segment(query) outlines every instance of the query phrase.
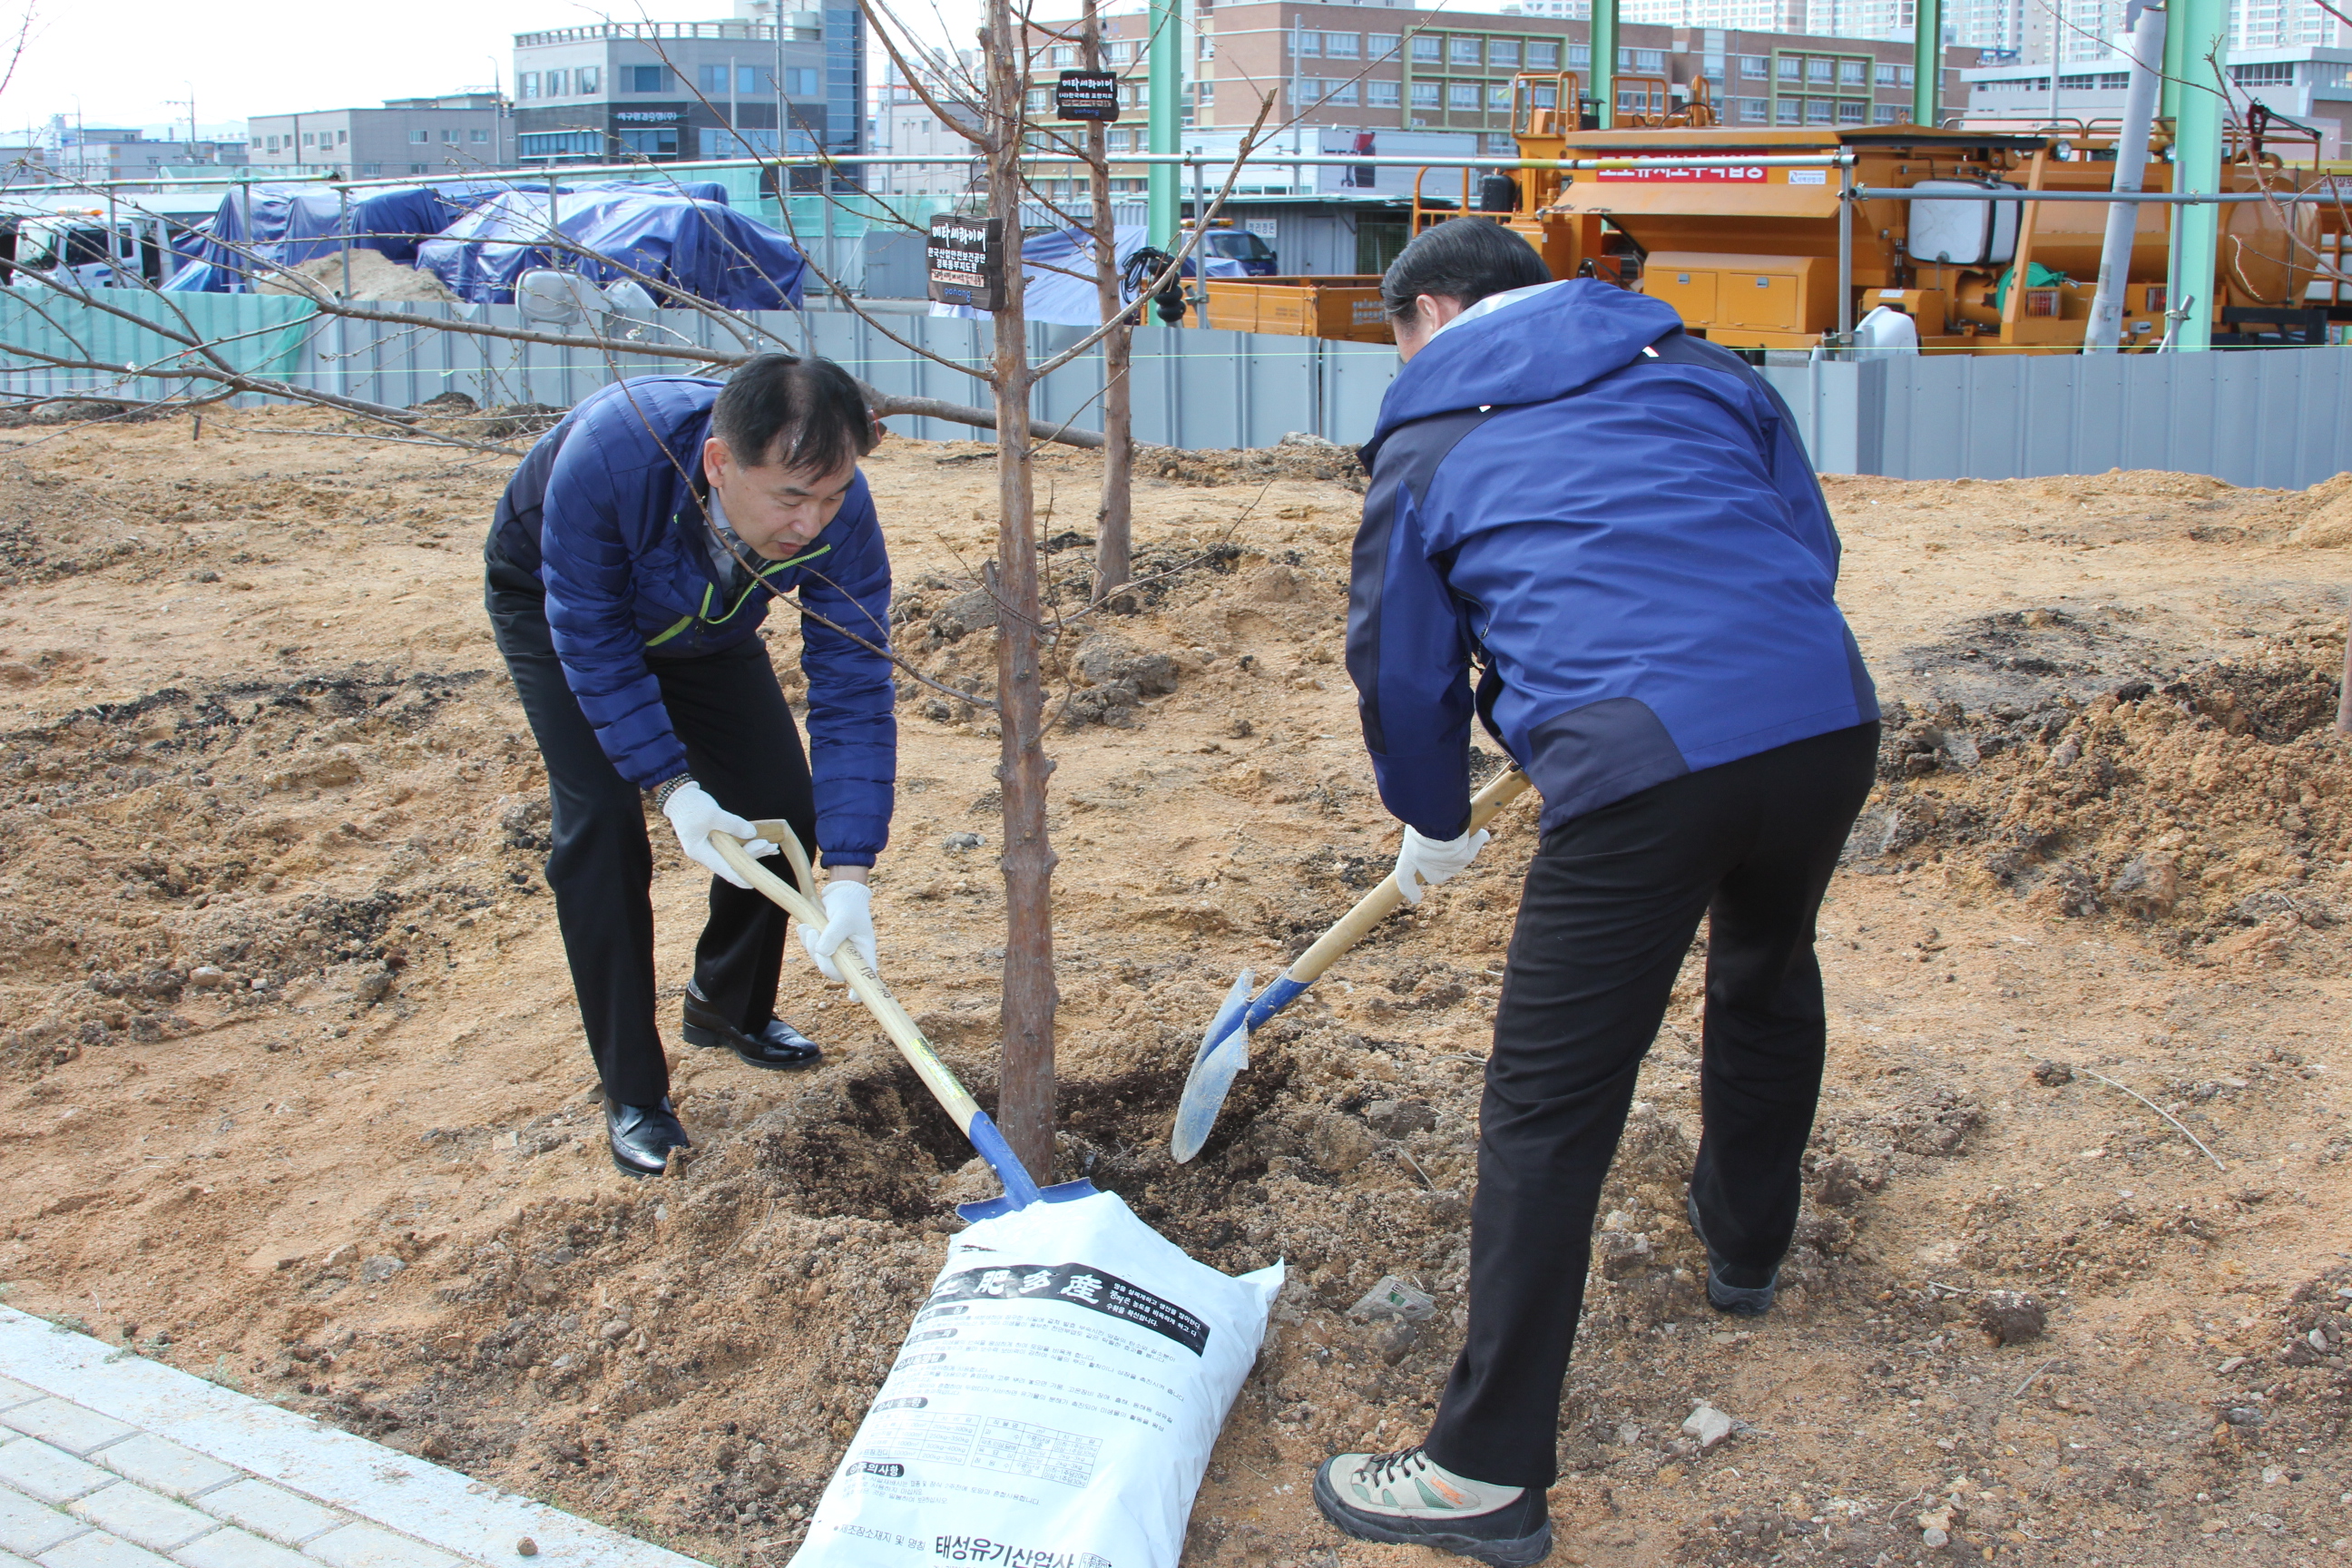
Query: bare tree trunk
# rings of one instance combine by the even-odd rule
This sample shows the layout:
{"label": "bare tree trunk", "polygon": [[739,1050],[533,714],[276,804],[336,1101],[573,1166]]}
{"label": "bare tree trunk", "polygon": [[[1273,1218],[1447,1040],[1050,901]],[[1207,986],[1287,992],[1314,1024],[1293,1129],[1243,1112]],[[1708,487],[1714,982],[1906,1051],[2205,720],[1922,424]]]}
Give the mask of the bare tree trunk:
{"label": "bare tree trunk", "polygon": [[1053,1180],[1055,992],[1053,957],[1051,878],[1055,860],[1046,828],[1046,783],[1054,765],[1043,752],[1044,705],[1039,655],[1042,614],[1038,583],[1031,444],[1024,435],[1033,377],[1027,352],[1020,252],[1026,40],[1015,28],[1008,0],[990,0],[988,28],[991,211],[1003,220],[1006,274],[1004,307],[994,313],[993,379],[998,417],[1000,530],[995,582],[1003,832],[1002,867],[1007,896],[1000,1089],[997,1120],[1011,1147],[1041,1184]]}
{"label": "bare tree trunk", "polygon": [[[1104,464],[1097,536],[1097,567],[1093,596],[1097,603],[1129,582],[1131,573],[1131,467],[1133,451],[1129,374],[1132,329],[1123,321],[1104,341]],[[1089,121],[1087,130],[1098,299],[1103,321],[1118,319],[1123,302],[1103,122]],[[1086,0],[1082,15],[1083,59],[1087,71],[1103,69],[1097,0]]]}

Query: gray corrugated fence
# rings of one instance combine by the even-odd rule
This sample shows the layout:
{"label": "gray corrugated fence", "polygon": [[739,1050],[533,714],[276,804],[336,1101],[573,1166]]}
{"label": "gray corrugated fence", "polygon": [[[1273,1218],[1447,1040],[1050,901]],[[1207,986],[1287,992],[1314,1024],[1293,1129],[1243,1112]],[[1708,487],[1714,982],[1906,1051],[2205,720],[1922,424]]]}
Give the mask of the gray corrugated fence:
{"label": "gray corrugated fence", "polygon": [[[2147,468],[2203,472],[2237,484],[2302,488],[2352,467],[2352,347],[2157,355],[1920,357],[1769,367],[1765,372],[1790,405],[1820,469],[1912,479],[2004,478]],[[665,310],[644,322],[609,318],[604,331],[642,341],[645,353],[619,357],[435,329],[444,320],[520,328],[513,306],[406,305],[415,327],[315,318],[276,329],[272,370],[295,383],[402,407],[455,390],[487,405],[570,405],[620,375],[702,373],[697,363],[662,356],[663,344],[812,351],[836,359],[886,392],[984,404],[985,387],[956,366],[983,367],[990,358],[990,324],[881,301],[872,322],[843,310],[755,313],[743,335],[698,312]],[[1139,440],[1189,448],[1269,446],[1297,431],[1354,446],[1368,438],[1398,360],[1389,346],[1152,326],[1136,335],[1133,402]],[[11,347],[73,357],[78,307],[52,300],[43,319],[17,310],[0,322],[0,392],[31,395],[122,391],[121,377],[37,367]],[[1101,358],[1096,352],[1053,374],[1035,391],[1034,417],[1100,429]],[[201,331],[254,331],[252,300],[181,294],[171,298]],[[1032,355],[1042,360],[1080,341],[1080,328],[1033,324]],[[900,420],[892,427],[917,438],[970,438],[971,428],[932,419]],[[86,341],[107,340],[116,324],[92,318]]]}

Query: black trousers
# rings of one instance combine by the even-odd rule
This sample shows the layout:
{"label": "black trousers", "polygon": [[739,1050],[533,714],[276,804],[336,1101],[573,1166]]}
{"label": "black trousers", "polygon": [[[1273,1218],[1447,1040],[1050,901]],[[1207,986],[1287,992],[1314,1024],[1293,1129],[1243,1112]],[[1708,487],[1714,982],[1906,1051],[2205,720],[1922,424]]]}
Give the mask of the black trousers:
{"label": "black trousers", "polygon": [[1473,1205],[1467,1333],[1426,1442],[1431,1458],[1455,1473],[1496,1484],[1544,1488],[1555,1480],[1559,1397],[1580,1310],[1598,1197],[1633,1100],[1638,1068],[1656,1033],[1700,917],[1708,919],[1701,1100],[1704,1131],[1691,1180],[1705,1234],[1727,1264],[1769,1269],[1788,1249],[1800,1207],[1801,1161],[1815,1113],[1825,1053],[1825,1010],[1814,942],[1816,913],[1837,858],[1874,779],[1878,728],[1874,721],[1686,775],[1568,822],[1546,836],[1530,867],[1507,965],[1482,1104],[1477,1187]]}
{"label": "black trousers", "polygon": [[[553,647],[539,579],[492,555],[488,563],[486,598],[493,629],[550,775],[551,847],[546,868],[585,1033],[608,1100],[650,1106],[669,1092],[667,1067],[656,1025],[651,856],[644,796],[608,761],[567,682]],[[814,791],[803,744],[762,642],[755,637],[706,657],[648,660],[696,780],[726,809],[751,819],[782,818],[814,849]],[[711,878],[708,920],[696,948],[694,980],[702,994],[749,1030],[772,1016],[787,921],[783,911],[762,896]]]}

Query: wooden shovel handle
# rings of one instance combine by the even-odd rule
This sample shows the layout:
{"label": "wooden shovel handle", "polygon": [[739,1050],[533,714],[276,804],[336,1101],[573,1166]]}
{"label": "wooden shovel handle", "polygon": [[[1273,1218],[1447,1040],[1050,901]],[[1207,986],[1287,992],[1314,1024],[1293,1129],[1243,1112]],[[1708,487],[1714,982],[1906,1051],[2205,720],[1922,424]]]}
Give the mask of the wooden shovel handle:
{"label": "wooden shovel handle", "polygon": [[[961,1130],[969,1133],[972,1117],[981,1108],[938,1056],[921,1030],[849,943],[843,944],[833,960],[845,976],[849,989],[881,1024],[907,1061]],[[709,838],[722,858],[755,889],[803,923],[821,929],[828,920],[817,898],[788,885],[742,847],[742,841],[714,829]],[[814,877],[794,835],[782,823],[762,822],[761,836],[780,844],[798,876],[813,888]]]}
{"label": "wooden shovel handle", "polygon": [[[1407,901],[1391,875],[1372,889],[1284,972],[1286,978],[1302,984],[1315,981],[1372,929]],[[1527,773],[1513,766],[1492,780],[1473,797],[1468,832],[1484,827],[1498,812],[1530,786]]]}

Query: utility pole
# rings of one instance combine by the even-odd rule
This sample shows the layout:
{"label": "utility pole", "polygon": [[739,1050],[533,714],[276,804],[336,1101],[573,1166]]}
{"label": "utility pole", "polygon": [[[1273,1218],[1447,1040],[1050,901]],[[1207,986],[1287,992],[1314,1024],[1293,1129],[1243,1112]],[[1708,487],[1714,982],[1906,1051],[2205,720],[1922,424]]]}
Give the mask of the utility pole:
{"label": "utility pole", "polygon": [[[1149,17],[1148,151],[1155,154],[1172,154],[1180,151],[1181,39],[1181,0],[1150,0]],[[1148,233],[1150,245],[1172,251],[1178,243],[1181,170],[1173,163],[1151,163],[1148,176]]]}
{"label": "utility pole", "polygon": [[1939,122],[1942,58],[1943,0],[1915,0],[1914,83],[1913,121],[1917,125],[1932,128]]}
{"label": "utility pole", "polygon": [[1591,88],[1600,128],[1613,129],[1615,103],[1614,79],[1618,55],[1619,18],[1619,0],[1591,0],[1589,31]]}
{"label": "utility pole", "polygon": [[[2176,26],[2168,28],[2167,62],[2172,59],[2171,38],[2177,32],[2181,41],[2175,147],[2176,191],[2212,195],[2221,190],[2228,18],[2228,0],[2177,0]],[[2185,205],[2179,209],[2168,310],[2187,311],[2173,338],[2176,348],[2193,353],[2210,349],[2215,306],[2220,205]]]}

